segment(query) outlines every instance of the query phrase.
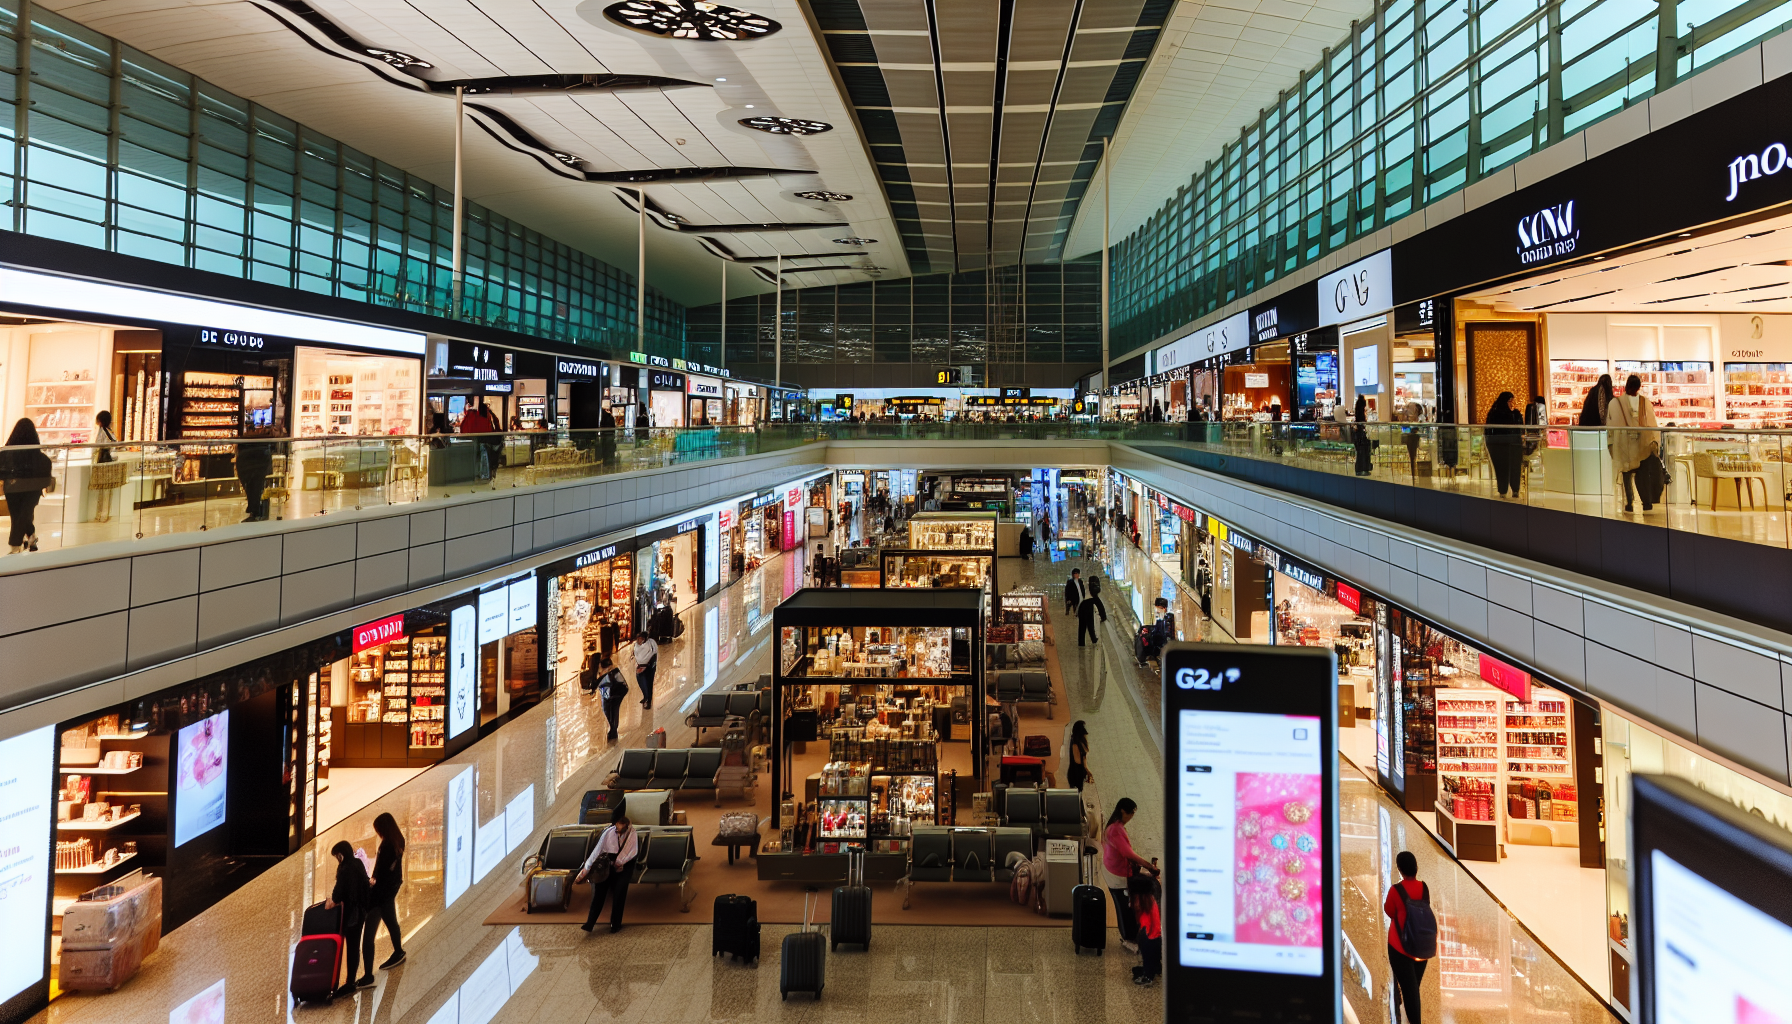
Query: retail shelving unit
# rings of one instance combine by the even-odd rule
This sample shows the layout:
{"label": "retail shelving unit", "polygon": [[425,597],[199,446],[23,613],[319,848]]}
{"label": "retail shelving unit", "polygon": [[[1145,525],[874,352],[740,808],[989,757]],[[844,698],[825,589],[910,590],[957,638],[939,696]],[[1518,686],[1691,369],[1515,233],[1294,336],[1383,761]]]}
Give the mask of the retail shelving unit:
{"label": "retail shelving unit", "polygon": [[1579,805],[1572,760],[1573,746],[1567,697],[1539,687],[1528,704],[1512,696],[1503,699],[1504,745],[1502,763],[1506,801],[1506,838],[1509,843],[1526,845],[1575,846],[1579,840]]}
{"label": "retail shelving unit", "polygon": [[1610,372],[1610,363],[1605,360],[1574,359],[1570,360],[1551,360],[1548,405],[1548,423],[1555,425],[1573,425],[1577,423],[1585,396],[1602,375]]}
{"label": "retail shelving unit", "polygon": [[1493,861],[1499,860],[1497,823],[1501,785],[1500,738],[1501,694],[1488,690],[1439,687],[1436,691],[1437,713],[1437,755],[1439,790],[1436,805],[1438,833],[1461,859]]}
{"label": "retail shelving unit", "polygon": [[1780,429],[1792,424],[1792,363],[1724,363],[1725,419],[1730,426],[1740,429]]}
{"label": "retail shelving unit", "polygon": [[1651,398],[1657,420],[1660,424],[1715,429],[1723,425],[1717,418],[1716,387],[1710,362],[1619,361],[1614,362],[1613,377],[1615,387],[1621,391],[1627,378],[1633,372],[1640,377],[1645,393]]}

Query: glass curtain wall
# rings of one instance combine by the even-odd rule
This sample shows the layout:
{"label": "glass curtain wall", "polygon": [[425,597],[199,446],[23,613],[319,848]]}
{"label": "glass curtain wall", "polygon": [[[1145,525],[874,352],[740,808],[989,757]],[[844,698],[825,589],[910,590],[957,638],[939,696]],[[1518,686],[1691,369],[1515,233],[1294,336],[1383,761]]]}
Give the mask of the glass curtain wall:
{"label": "glass curtain wall", "polygon": [[1123,353],[1254,291],[1326,254],[1736,53],[1792,23],[1792,0],[1566,0],[1392,0],[1354,27],[1349,38],[1331,51],[1135,232],[1114,247],[1112,352]]}
{"label": "glass curtain wall", "polygon": [[[364,154],[46,10],[14,0],[0,0],[0,195],[9,209],[0,215],[0,227],[177,265],[440,316],[451,314],[452,192]],[[465,204],[466,257],[461,320],[558,340],[630,351],[636,347],[634,276],[473,203]],[[684,308],[649,289],[649,347],[668,356],[683,356]]]}
{"label": "glass curtain wall", "polygon": [[[947,366],[970,364],[1100,364],[1099,257],[1081,260],[784,291],[784,365],[911,363]],[[726,365],[738,372],[757,369],[769,376],[773,362],[775,294],[731,298],[728,303]],[[720,330],[720,303],[688,310],[688,342],[693,358],[714,361]]]}

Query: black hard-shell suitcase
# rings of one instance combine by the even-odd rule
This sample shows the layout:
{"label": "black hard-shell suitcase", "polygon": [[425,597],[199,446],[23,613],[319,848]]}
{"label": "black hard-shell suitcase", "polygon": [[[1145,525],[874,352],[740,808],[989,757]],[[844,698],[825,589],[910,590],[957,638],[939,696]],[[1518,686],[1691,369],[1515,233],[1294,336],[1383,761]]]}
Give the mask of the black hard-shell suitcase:
{"label": "black hard-shell suitcase", "polygon": [[862,845],[855,844],[849,847],[847,884],[833,890],[829,935],[830,951],[836,951],[841,943],[859,945],[868,951],[871,934],[872,892],[864,883],[864,865],[865,851]]}
{"label": "black hard-shell suitcase", "polygon": [[301,937],[295,951],[289,989],[297,1001],[330,1003],[338,985],[344,954],[343,936],[345,908],[340,905],[327,908],[323,902],[307,907],[302,916]]}
{"label": "black hard-shell suitcase", "polygon": [[781,949],[780,982],[781,998],[786,999],[791,991],[810,992],[818,999],[824,986],[827,943],[821,932],[809,930],[816,889],[810,888],[806,891],[803,930],[785,936]]}
{"label": "black hard-shell suitcase", "polygon": [[1085,948],[1091,949],[1101,956],[1106,945],[1106,894],[1099,883],[1099,877],[1091,855],[1086,852],[1083,859],[1085,881],[1073,888],[1071,895],[1072,905],[1072,930],[1074,950],[1078,955]]}
{"label": "black hard-shell suitcase", "polygon": [[757,960],[760,954],[761,930],[757,915],[756,901],[750,897],[733,894],[723,894],[715,899],[712,933],[712,956],[723,953],[746,960]]}

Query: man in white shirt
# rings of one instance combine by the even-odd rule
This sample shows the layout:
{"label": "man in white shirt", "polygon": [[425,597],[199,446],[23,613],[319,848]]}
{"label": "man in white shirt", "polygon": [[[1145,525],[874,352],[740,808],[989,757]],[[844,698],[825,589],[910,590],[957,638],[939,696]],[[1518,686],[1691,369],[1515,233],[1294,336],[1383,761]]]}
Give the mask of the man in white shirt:
{"label": "man in white shirt", "polygon": [[637,832],[632,828],[624,807],[618,807],[613,813],[611,826],[607,828],[575,878],[575,882],[584,882],[605,854],[612,855],[607,878],[594,881],[594,892],[587,920],[581,927],[589,933],[593,928],[608,894],[611,898],[610,932],[614,933],[621,928],[629,881],[639,849]]}
{"label": "man in white shirt", "polygon": [[647,709],[652,709],[653,685],[657,667],[658,645],[645,629],[637,631],[634,646],[634,654],[636,669],[636,681],[642,692],[641,704]]}

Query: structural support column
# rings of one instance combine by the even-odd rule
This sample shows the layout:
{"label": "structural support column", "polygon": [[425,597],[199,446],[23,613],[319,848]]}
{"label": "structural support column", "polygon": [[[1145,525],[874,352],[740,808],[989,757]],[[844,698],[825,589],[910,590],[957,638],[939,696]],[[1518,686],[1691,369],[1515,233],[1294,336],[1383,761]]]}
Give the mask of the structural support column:
{"label": "structural support column", "polygon": [[728,260],[720,259],[721,271],[720,327],[718,338],[718,365],[726,369],[726,304],[728,300],[727,291],[727,272]]}
{"label": "structural support column", "polygon": [[1100,386],[1104,396],[1109,383],[1110,350],[1109,345],[1110,315],[1110,213],[1111,207],[1110,138],[1104,136],[1102,161],[1103,183],[1103,219],[1100,276],[1102,372]]}
{"label": "structural support column", "polygon": [[645,353],[646,290],[645,277],[646,271],[645,218],[645,193],[643,188],[637,188],[638,211],[637,307],[637,351]]}
{"label": "structural support column", "polygon": [[464,254],[463,136],[464,112],[464,87],[458,85],[455,90],[455,109],[453,188],[451,278],[451,317],[458,318],[461,312],[463,288]]}
{"label": "structural support column", "polygon": [[[774,384],[779,390],[783,388],[781,374],[782,352],[782,257],[780,253],[776,258],[775,279],[776,290],[775,309],[775,359]],[[786,419],[790,414],[786,406]]]}

